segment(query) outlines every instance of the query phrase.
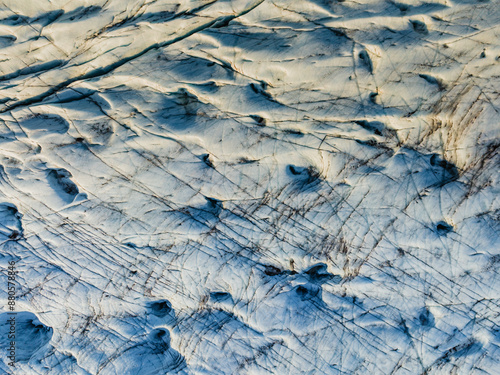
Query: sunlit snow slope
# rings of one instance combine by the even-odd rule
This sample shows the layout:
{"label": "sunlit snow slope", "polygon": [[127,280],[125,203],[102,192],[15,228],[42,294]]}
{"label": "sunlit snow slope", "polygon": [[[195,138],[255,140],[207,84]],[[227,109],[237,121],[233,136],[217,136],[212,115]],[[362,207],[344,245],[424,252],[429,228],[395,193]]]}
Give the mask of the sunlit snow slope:
{"label": "sunlit snow slope", "polygon": [[[0,374],[114,375],[207,374],[500,374],[500,1],[269,0],[139,0],[3,0],[0,7]],[[7,366],[7,268],[10,261],[17,261],[17,366]]]}

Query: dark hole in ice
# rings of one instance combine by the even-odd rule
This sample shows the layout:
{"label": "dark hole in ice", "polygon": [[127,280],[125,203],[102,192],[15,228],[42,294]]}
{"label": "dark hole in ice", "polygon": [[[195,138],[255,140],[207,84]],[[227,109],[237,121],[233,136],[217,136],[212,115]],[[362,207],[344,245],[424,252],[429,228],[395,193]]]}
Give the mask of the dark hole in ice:
{"label": "dark hole in ice", "polygon": [[263,117],[256,115],[250,115],[250,119],[251,118],[259,124],[259,125],[264,126],[266,123],[265,119]]}
{"label": "dark hole in ice", "polygon": [[377,92],[371,92],[369,95],[369,99],[371,103],[376,104],[377,104],[377,100],[378,94]]}
{"label": "dark hole in ice", "polygon": [[214,166],[210,158],[210,155],[208,154],[205,154],[201,155],[201,160],[208,166],[212,168],[214,168]]}
{"label": "dark hole in ice", "polygon": [[419,321],[422,326],[433,326],[434,324],[434,317],[432,313],[426,308],[424,308],[422,312],[420,314],[418,320],[419,318]]}
{"label": "dark hole in ice", "polygon": [[371,122],[364,120],[358,120],[353,122],[359,125],[363,128],[377,135],[381,136],[384,128],[385,127],[383,123],[376,121]]}
{"label": "dark hole in ice", "polygon": [[288,172],[293,176],[299,177],[298,178],[302,181],[308,183],[315,181],[319,177],[319,173],[312,167],[300,167],[289,164],[287,167]]}
{"label": "dark hole in ice", "polygon": [[149,344],[147,344],[152,350],[153,353],[159,354],[164,352],[170,349],[170,335],[167,329],[162,328],[158,328],[151,331],[149,335]]}
{"label": "dark hole in ice", "polygon": [[20,235],[20,233],[18,231],[14,230],[9,236],[10,239],[17,239]]}
{"label": "dark hole in ice", "polygon": [[71,173],[63,169],[51,169],[48,173],[49,180],[53,180],[50,182],[55,182],[65,193],[72,196],[76,196],[78,193],[78,187],[69,178],[72,177]]}
{"label": "dark hole in ice", "polygon": [[166,332],[164,329],[158,329],[156,333],[156,337],[160,339],[165,336]]}
{"label": "dark hole in ice", "polygon": [[251,82],[250,87],[255,93],[261,93],[261,89],[260,91],[257,86],[253,83],[252,84]]}
{"label": "dark hole in ice", "polygon": [[304,133],[302,131],[294,129],[288,129],[284,130],[284,133],[293,135],[300,136],[300,137],[304,135]]}
{"label": "dark hole in ice", "polygon": [[29,21],[31,23],[38,23],[43,26],[46,26],[50,24],[56,20],[62,15],[64,14],[64,12],[61,8],[57,10],[53,10],[39,16]]}
{"label": "dark hole in ice", "polygon": [[266,265],[265,268],[264,273],[269,276],[274,276],[278,275],[282,273],[282,270],[276,267],[271,265]]}
{"label": "dark hole in ice", "polygon": [[459,172],[456,166],[452,163],[446,160],[443,160],[440,156],[436,154],[432,154],[430,160],[430,164],[435,167],[439,167],[443,169],[443,182],[451,181],[457,179],[459,176]]}
{"label": "dark hole in ice", "polygon": [[166,300],[162,300],[160,301],[156,301],[149,304],[149,308],[150,308],[152,314],[159,317],[163,317],[170,313],[172,309],[170,302]]}
{"label": "dark hole in ice", "polygon": [[305,287],[301,285],[296,288],[296,292],[299,296],[303,297],[307,295],[308,293],[308,289]]}
{"label": "dark hole in ice", "polygon": [[363,62],[369,72],[372,73],[373,71],[373,64],[371,59],[367,51],[363,50],[364,51],[359,52],[359,57]]}
{"label": "dark hole in ice", "polygon": [[222,209],[222,201],[219,200],[214,198],[209,197],[205,197],[205,198],[207,202],[207,208],[213,215],[218,216],[220,213]]}
{"label": "dark hole in ice", "polygon": [[428,29],[425,23],[421,21],[417,20],[410,20],[410,22],[415,32],[422,34],[428,34]]}
{"label": "dark hole in ice", "polygon": [[395,4],[401,12],[405,12],[409,10],[409,5],[401,3],[396,3],[398,4]]}
{"label": "dark hole in ice", "polygon": [[[16,206],[8,202],[0,203],[0,228],[2,228],[0,234],[7,236],[11,239],[17,239],[21,237],[23,230],[21,221],[22,215],[18,211]],[[6,233],[2,230],[6,229],[8,230]]]}
{"label": "dark hole in ice", "polygon": [[321,290],[321,288],[313,284],[301,284],[303,285],[299,285],[295,288],[295,292],[298,297],[303,301],[311,299],[315,297],[317,297]]}
{"label": "dark hole in ice", "polygon": [[447,223],[443,221],[442,221],[438,223],[437,222],[436,229],[439,234],[446,234],[452,231],[453,231],[453,227]]}
{"label": "dark hole in ice", "polygon": [[309,269],[308,268],[305,272],[312,280],[317,281],[328,279],[332,277],[333,275],[327,272],[327,265],[323,263],[322,263],[311,266]]}
{"label": "dark hole in ice", "polygon": [[378,144],[377,143],[376,141],[372,139],[366,140],[362,140],[356,139],[356,142],[362,145],[371,146],[369,147],[374,147]]}
{"label": "dark hole in ice", "polygon": [[215,302],[219,302],[226,301],[231,299],[231,295],[229,293],[225,292],[211,292],[210,295],[210,300],[211,300]]}
{"label": "dark hole in ice", "polygon": [[190,92],[186,89],[185,88],[181,88],[176,91],[176,92],[172,93],[172,96],[176,99],[176,103],[179,105],[183,106],[187,106],[194,103],[199,103],[198,97]]}
{"label": "dark hole in ice", "polygon": [[[16,361],[24,362],[29,360],[33,354],[45,345],[50,342],[53,334],[53,329],[41,323],[36,315],[30,312],[18,312],[15,316],[16,340]],[[4,313],[0,315],[0,349],[7,351],[10,346],[10,340],[8,339],[8,335],[11,325],[12,314]]]}
{"label": "dark hole in ice", "polygon": [[[79,7],[69,12],[65,13],[65,19],[67,16],[67,20],[71,21],[78,20],[98,13],[103,9],[99,6],[97,6],[91,5],[93,6],[85,7]],[[65,20],[60,21],[65,23]]]}
{"label": "dark hole in ice", "polygon": [[[56,133],[63,134],[67,132],[69,128],[69,123],[62,117],[58,115],[52,114],[35,114],[27,117],[21,120],[20,125],[24,128],[30,131],[35,131],[41,133],[53,134]],[[47,65],[45,66],[41,66],[36,69],[41,70],[54,68],[58,65],[53,66]],[[18,73],[22,74],[31,73],[26,67],[26,71],[20,72]]]}
{"label": "dark hole in ice", "polygon": [[267,84],[264,82],[260,82],[260,85],[258,85],[254,83],[250,83],[250,87],[254,93],[262,95],[268,98],[268,99],[272,99],[271,95],[266,91],[267,87]]}
{"label": "dark hole in ice", "polygon": [[305,271],[308,275],[313,276],[315,276],[323,274],[326,270],[326,266],[323,264],[319,264],[313,266],[306,271]]}
{"label": "dark hole in ice", "polygon": [[238,161],[242,164],[249,164],[257,162],[257,160],[254,160],[243,157]]}

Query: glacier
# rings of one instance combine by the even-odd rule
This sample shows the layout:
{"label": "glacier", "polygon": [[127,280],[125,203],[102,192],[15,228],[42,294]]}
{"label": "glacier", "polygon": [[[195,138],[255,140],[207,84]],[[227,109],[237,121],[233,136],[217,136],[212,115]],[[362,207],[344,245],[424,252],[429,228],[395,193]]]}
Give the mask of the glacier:
{"label": "glacier", "polygon": [[[0,339],[0,373],[78,375],[245,374],[500,374],[500,3],[496,0],[179,0],[15,0],[4,0],[0,8]],[[16,361],[13,367],[9,359],[9,265],[15,264]]]}

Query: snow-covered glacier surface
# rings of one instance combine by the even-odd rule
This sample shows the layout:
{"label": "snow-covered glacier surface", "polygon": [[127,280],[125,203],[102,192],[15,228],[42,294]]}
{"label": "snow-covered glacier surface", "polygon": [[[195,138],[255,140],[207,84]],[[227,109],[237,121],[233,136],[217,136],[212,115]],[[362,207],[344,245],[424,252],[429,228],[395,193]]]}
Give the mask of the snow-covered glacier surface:
{"label": "snow-covered glacier surface", "polygon": [[[300,1],[278,0],[51,0],[3,0],[0,9],[0,369],[1,374],[101,374],[500,374],[500,173],[500,5],[499,1],[445,0],[318,0]],[[8,265],[16,261],[16,366],[8,366]]]}

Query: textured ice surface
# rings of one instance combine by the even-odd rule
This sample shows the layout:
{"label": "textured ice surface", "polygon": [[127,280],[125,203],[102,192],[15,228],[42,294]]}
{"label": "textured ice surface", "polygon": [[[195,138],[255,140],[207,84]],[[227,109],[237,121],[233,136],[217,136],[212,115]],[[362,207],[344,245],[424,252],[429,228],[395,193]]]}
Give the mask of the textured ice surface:
{"label": "textured ice surface", "polygon": [[158,0],[60,1],[4,0],[0,8],[0,209],[1,314],[7,313],[7,262],[18,262],[18,362],[14,369],[7,366],[6,315],[0,315],[0,374],[103,374],[500,374],[500,237],[500,139],[500,3],[495,0],[382,1],[184,0],[177,2]]}

